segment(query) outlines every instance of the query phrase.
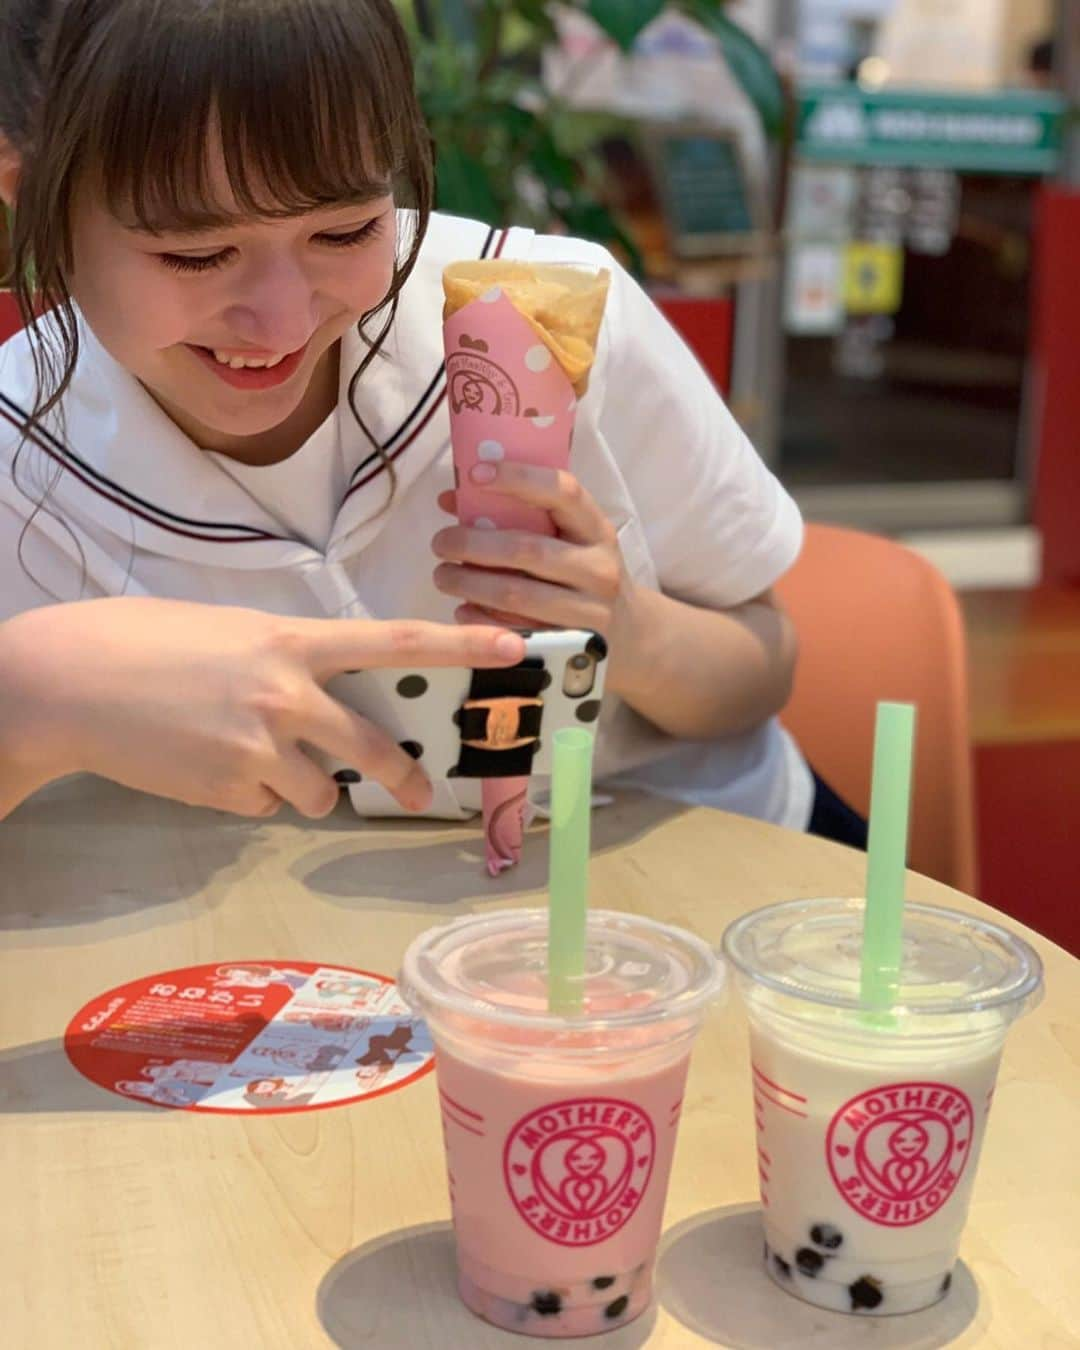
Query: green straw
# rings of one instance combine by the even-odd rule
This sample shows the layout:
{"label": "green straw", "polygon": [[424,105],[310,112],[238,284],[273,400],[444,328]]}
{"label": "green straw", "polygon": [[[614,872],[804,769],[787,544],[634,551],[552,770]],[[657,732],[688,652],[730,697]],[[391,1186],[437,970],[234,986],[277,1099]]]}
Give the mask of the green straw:
{"label": "green straw", "polygon": [[883,702],[877,706],[868,844],[866,897],[862,953],[861,998],[865,1007],[885,1011],[896,1002],[900,985],[903,913],[915,722],[915,708],[912,704]]}
{"label": "green straw", "polygon": [[587,878],[590,847],[591,773],[593,735],[584,729],[572,728],[558,730],[554,737],[551,812],[549,892],[549,1012],[564,1015],[582,1011],[583,1003],[587,901]]}

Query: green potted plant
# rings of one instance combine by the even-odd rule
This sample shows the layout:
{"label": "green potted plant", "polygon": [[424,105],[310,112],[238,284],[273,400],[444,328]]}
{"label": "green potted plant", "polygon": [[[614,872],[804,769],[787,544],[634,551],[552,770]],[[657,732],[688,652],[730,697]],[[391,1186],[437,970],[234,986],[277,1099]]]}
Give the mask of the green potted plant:
{"label": "green potted plant", "polygon": [[[497,224],[520,223],[559,228],[621,248],[633,264],[638,262],[636,246],[605,202],[599,144],[622,124],[616,117],[575,109],[562,94],[545,87],[538,76],[543,49],[556,41],[555,0],[397,0],[415,50],[418,91],[436,146],[439,208]],[[717,38],[729,66],[757,110],[768,135],[778,135],[784,121],[784,95],[769,55],[727,14],[724,0],[578,0],[571,7],[586,13],[623,51],[629,51],[644,28],[668,8],[686,15]]]}

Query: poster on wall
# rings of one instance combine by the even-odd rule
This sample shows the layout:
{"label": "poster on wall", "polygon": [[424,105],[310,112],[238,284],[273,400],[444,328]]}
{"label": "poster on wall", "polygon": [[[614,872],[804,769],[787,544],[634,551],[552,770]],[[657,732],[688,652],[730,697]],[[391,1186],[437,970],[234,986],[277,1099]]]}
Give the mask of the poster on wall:
{"label": "poster on wall", "polygon": [[844,258],[843,244],[834,242],[793,243],[789,250],[787,266],[785,300],[785,329],[792,336],[825,336],[838,334],[843,324],[844,316],[843,294]]}
{"label": "poster on wall", "polygon": [[844,239],[850,236],[852,219],[858,191],[857,169],[843,165],[796,164],[792,171],[787,216],[787,228],[790,235],[805,238]]}
{"label": "poster on wall", "polygon": [[844,255],[844,270],[843,293],[844,307],[850,315],[893,315],[900,307],[903,288],[903,249],[890,243],[855,241],[847,245]]}

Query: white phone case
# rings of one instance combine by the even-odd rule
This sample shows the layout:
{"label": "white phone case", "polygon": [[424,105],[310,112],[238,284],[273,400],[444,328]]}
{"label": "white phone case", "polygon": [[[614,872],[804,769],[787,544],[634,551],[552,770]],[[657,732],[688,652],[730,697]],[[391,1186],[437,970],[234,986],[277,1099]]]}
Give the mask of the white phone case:
{"label": "white phone case", "polygon": [[[432,781],[457,777],[463,737],[456,718],[469,696],[473,672],[465,667],[358,671],[340,675],[328,682],[327,689],[334,697],[383,729],[416,758]],[[551,774],[553,733],[562,728],[593,725],[599,716],[606,668],[607,644],[598,634],[587,630],[553,629],[532,631],[520,630],[526,641],[525,665],[540,661],[549,678],[539,696],[543,702],[538,749],[533,756],[531,773]],[[352,767],[339,760],[320,757],[342,783],[351,781]]]}

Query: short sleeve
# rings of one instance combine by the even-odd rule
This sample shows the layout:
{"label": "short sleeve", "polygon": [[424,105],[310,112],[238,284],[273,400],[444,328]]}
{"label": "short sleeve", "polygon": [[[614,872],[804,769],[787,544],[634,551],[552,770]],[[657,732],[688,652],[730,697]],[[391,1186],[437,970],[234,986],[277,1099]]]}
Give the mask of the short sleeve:
{"label": "short sleeve", "polygon": [[598,354],[599,428],[627,484],[664,592],[700,606],[729,609],[769,589],[795,561],[802,543],[802,522],[796,505],[758,455],[690,350],[642,289],[617,263],[612,262],[613,284],[605,321],[605,350]]}

